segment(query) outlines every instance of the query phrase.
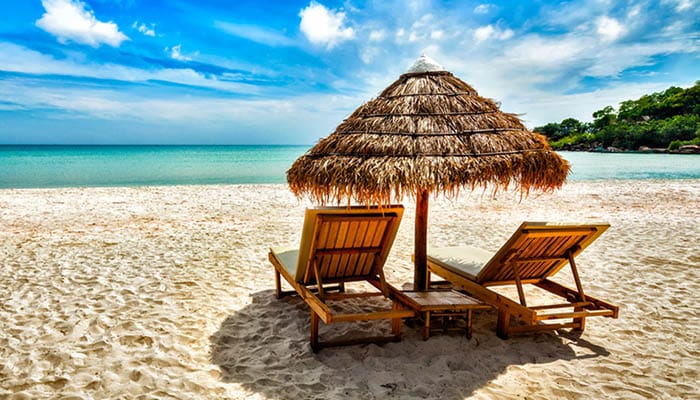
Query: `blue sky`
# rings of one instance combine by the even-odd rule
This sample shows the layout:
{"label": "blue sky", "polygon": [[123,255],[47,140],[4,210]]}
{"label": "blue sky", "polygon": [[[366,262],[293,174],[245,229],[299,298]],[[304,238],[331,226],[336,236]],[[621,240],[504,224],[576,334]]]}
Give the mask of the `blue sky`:
{"label": "blue sky", "polygon": [[92,0],[11,0],[5,3],[0,25],[0,143],[177,144],[310,144],[327,135],[358,106],[374,97],[403,73],[420,54],[427,54],[475,88],[483,96],[498,100],[506,112],[518,113],[529,128],[571,116],[588,122],[595,110],[671,86],[688,87],[700,78],[700,0],[622,1],[587,0],[581,1],[378,1]]}

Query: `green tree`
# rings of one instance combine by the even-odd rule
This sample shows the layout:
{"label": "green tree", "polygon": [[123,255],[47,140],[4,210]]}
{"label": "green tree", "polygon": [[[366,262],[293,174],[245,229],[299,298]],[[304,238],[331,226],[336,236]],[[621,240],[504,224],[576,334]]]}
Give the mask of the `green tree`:
{"label": "green tree", "polygon": [[562,136],[567,136],[575,134],[584,132],[583,128],[583,124],[579,121],[573,118],[566,118],[560,123],[560,127]]}
{"label": "green tree", "polygon": [[560,124],[552,122],[540,127],[535,127],[534,130],[545,136],[551,141],[557,140],[562,137]]}
{"label": "green tree", "polygon": [[616,121],[617,117],[614,108],[611,106],[606,106],[606,107],[593,113],[592,115],[594,119],[593,124],[594,129],[600,130],[612,124]]}
{"label": "green tree", "polygon": [[676,148],[689,143],[700,144],[700,80],[689,88],[670,87],[663,91],[644,95],[635,100],[627,100],[620,103],[619,113],[610,105],[593,113],[593,123],[584,123],[573,118],[567,118],[558,123],[550,123],[535,129],[548,137],[553,147],[558,148],[581,144],[590,145],[598,141],[605,147],[611,146],[635,150],[642,146],[655,147],[668,147],[671,143]]}
{"label": "green tree", "polygon": [[700,116],[696,115],[687,114],[683,115],[677,115],[660,122],[658,131],[661,141],[667,145],[673,141],[688,141],[693,139],[700,134]]}

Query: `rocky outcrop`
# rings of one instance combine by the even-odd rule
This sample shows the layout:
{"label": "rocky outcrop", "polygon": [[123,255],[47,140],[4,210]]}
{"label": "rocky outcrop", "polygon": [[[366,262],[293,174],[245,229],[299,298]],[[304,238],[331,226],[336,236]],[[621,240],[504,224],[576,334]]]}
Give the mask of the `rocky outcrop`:
{"label": "rocky outcrop", "polygon": [[684,145],[680,147],[679,147],[677,151],[675,152],[682,154],[700,154],[700,146],[698,145]]}
{"label": "rocky outcrop", "polygon": [[624,149],[611,146],[607,147],[603,147],[600,143],[585,144],[581,143],[565,145],[554,150],[566,151],[585,152],[623,153],[621,152],[630,153],[628,152],[638,153],[647,153],[670,154],[700,154],[700,146],[696,145],[684,145],[675,150],[669,150],[665,148],[652,148],[645,146],[641,146],[639,149],[635,150]]}
{"label": "rocky outcrop", "polygon": [[669,153],[669,150],[665,148],[652,148],[645,146],[641,146],[638,150],[639,152],[646,153]]}

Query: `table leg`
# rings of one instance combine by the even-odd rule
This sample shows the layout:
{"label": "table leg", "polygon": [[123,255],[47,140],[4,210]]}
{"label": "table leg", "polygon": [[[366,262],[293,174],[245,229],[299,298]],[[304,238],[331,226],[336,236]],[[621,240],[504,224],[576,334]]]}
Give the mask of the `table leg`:
{"label": "table leg", "polygon": [[424,314],[424,325],[423,340],[427,340],[429,338],[430,334],[430,319],[431,321],[430,311],[426,311]]}
{"label": "table leg", "polygon": [[466,324],[467,326],[466,331],[466,335],[468,339],[472,339],[472,310],[470,307],[467,311],[467,319]]}

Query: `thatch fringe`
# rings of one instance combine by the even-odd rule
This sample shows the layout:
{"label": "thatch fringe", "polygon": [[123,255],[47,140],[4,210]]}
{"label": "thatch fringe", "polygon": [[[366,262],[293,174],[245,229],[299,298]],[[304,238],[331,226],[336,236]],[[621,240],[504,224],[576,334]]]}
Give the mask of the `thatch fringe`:
{"label": "thatch fringe", "polygon": [[287,173],[290,189],[298,196],[307,195],[322,204],[352,199],[361,204],[387,204],[406,195],[412,196],[422,190],[456,196],[461,189],[492,186],[497,190],[514,186],[526,194],[532,190],[551,190],[561,187],[569,171],[568,163],[552,151],[544,137],[527,130],[516,115],[501,112],[493,101],[480,97],[472,87],[447,72],[423,72],[403,75],[378,97],[361,106],[337,127],[334,133],[323,139],[294,163]]}

